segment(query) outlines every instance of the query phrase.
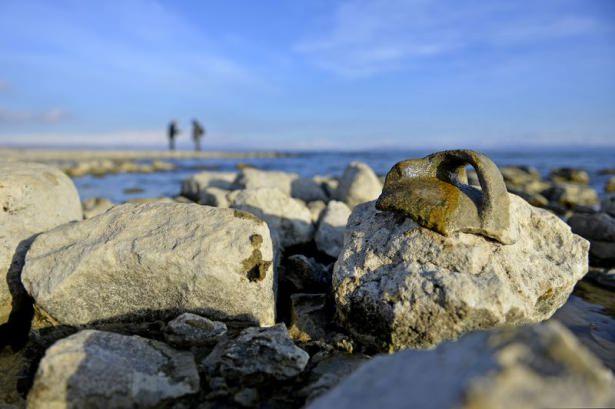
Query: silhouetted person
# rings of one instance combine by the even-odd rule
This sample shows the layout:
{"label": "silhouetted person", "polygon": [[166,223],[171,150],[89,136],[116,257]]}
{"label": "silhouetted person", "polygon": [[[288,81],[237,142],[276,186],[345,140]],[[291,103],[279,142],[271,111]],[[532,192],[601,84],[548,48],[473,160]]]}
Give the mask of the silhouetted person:
{"label": "silhouetted person", "polygon": [[175,151],[175,140],[180,131],[175,120],[174,120],[169,123],[168,129],[169,147],[170,151]]}
{"label": "silhouetted person", "polygon": [[195,146],[195,151],[201,151],[201,140],[204,136],[206,132],[202,125],[195,119],[192,122],[193,129],[192,130],[192,136]]}

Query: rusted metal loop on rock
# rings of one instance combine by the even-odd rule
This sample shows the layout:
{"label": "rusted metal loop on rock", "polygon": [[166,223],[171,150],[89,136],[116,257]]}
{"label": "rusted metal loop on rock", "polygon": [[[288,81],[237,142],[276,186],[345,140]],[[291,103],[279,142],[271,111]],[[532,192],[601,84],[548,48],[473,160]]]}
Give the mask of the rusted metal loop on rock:
{"label": "rusted metal loop on rock", "polygon": [[[424,158],[408,160],[397,163],[387,174],[383,190],[375,206],[380,210],[397,212],[412,218],[419,224],[445,235],[460,232],[479,234],[509,245],[516,241],[516,232],[511,223],[509,197],[502,176],[497,167],[486,155],[470,150],[452,150],[435,153]],[[466,165],[474,166],[482,189],[467,185]]]}

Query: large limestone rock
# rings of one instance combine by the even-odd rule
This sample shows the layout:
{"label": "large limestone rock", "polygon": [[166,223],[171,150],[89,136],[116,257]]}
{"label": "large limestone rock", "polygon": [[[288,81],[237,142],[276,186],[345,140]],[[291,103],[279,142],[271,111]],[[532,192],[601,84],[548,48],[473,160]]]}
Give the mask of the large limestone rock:
{"label": "large limestone rock", "polygon": [[302,200],[306,202],[321,200],[326,200],[327,196],[320,184],[315,180],[307,178],[301,178],[298,174],[278,171],[265,171],[253,168],[243,168],[235,183],[236,187],[240,189],[276,188],[285,194]]}
{"label": "large limestone rock", "polygon": [[381,194],[382,188],[382,184],[378,177],[374,172],[367,164],[360,162],[351,162],[345,170],[339,182],[339,185],[335,193],[335,198],[340,201],[344,202],[351,208],[359,204],[376,199]]}
{"label": "large limestone rock", "polygon": [[162,343],[135,336],[127,336],[103,331],[85,330],[57,342],[48,349],[38,368],[33,386],[28,396],[28,407],[33,409],[44,408],[114,408],[157,407],[169,400],[197,392],[199,388],[199,377],[193,357],[190,352],[179,352]]}
{"label": "large limestone rock", "polygon": [[430,347],[468,331],[497,326],[541,321],[551,316],[567,299],[575,284],[587,272],[588,242],[570,232],[570,228],[553,214],[531,206],[517,196],[510,194],[511,223],[519,227],[520,234],[516,244],[504,245],[475,234],[457,233],[447,237],[417,225],[413,220],[388,212],[378,212],[371,201],[355,208],[348,222],[343,250],[334,268],[333,279],[338,318],[342,324],[362,342],[382,350],[395,350],[407,347]]}
{"label": "large limestone rock", "polygon": [[96,217],[80,222],[61,226],[37,237],[28,252],[22,276],[24,286],[34,299],[39,310],[61,324],[85,325],[100,321],[127,321],[145,316],[175,315],[179,312],[195,312],[217,319],[235,319],[270,325],[274,323],[274,291],[273,252],[269,229],[263,221],[248,213],[193,204],[165,203],[158,202],[139,205],[129,204],[118,206]]}
{"label": "large limestone rock", "polygon": [[330,201],[321,216],[315,236],[315,242],[319,250],[332,257],[337,258],[343,245],[343,241],[346,224],[351,212],[347,205],[342,202],[336,201]]}
{"label": "large limestone rock", "polygon": [[30,239],[36,234],[68,222],[82,219],[81,203],[76,189],[69,177],[58,169],[41,164],[17,162],[0,162],[0,323],[5,322],[12,308],[13,297],[18,297],[22,289],[18,277]]}
{"label": "large limestone rock", "polygon": [[196,174],[183,181],[181,189],[181,194],[195,201],[199,199],[199,196],[202,190],[206,188],[211,187],[228,190],[232,187],[233,183],[237,176],[237,174],[233,172],[205,171]]}
{"label": "large limestone rock", "polygon": [[290,197],[275,188],[260,188],[237,191],[230,195],[231,203],[230,207],[252,213],[267,223],[276,242],[283,247],[309,242],[313,238],[314,228],[311,219],[311,213],[305,204],[299,200]]}
{"label": "large limestone rock", "polygon": [[530,327],[467,335],[458,341],[443,344],[434,351],[405,351],[389,356],[380,356],[363,365],[334,389],[311,404],[310,409],[332,408],[343,409],[384,408],[397,409],[414,407],[427,409],[454,408],[482,409],[580,407],[610,407],[615,405],[615,385],[612,374],[598,359],[580,345],[574,336],[559,323],[550,322]]}

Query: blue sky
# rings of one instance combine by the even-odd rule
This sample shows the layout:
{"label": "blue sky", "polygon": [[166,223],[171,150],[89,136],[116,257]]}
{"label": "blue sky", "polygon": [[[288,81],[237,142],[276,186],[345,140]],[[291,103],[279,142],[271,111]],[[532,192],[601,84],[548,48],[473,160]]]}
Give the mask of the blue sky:
{"label": "blue sky", "polygon": [[[0,4],[0,144],[164,145],[166,121],[176,117],[186,132],[191,118],[201,118],[209,132],[205,143],[214,148],[345,149],[454,147],[615,146],[615,2],[610,0],[472,1],[457,0],[241,1],[52,1],[2,0]],[[185,132],[179,141],[187,145],[189,138]]]}

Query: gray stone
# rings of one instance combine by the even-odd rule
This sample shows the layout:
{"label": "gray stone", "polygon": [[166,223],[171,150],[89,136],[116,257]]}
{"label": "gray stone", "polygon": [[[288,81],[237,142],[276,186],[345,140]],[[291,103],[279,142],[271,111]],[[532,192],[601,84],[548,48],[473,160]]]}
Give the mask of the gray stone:
{"label": "gray stone", "polygon": [[177,347],[208,346],[216,344],[227,332],[227,326],[222,322],[209,320],[208,318],[190,313],[184,313],[168,323],[165,332],[165,340],[169,343]]}
{"label": "gray stone", "polygon": [[291,295],[291,325],[289,329],[289,333],[292,339],[304,342],[315,340],[324,340],[326,333],[326,329],[329,319],[326,309],[326,294],[306,294],[298,293]]}
{"label": "gray stone", "polygon": [[342,409],[383,408],[397,409],[412,407],[429,409],[452,408],[491,408],[608,407],[615,405],[615,385],[612,373],[604,367],[599,360],[583,347],[569,331],[555,321],[535,326],[491,332],[481,332],[465,336],[457,342],[444,343],[434,351],[405,351],[389,356],[380,356],[363,365],[337,387],[307,407],[311,409],[331,408]]}
{"label": "gray stone", "polygon": [[589,240],[595,240],[615,242],[615,218],[605,213],[597,213],[591,214],[577,213],[568,219],[568,223],[571,227],[573,233],[577,234]]}
{"label": "gray stone", "polygon": [[137,318],[176,315],[182,312],[194,312],[216,319],[234,319],[272,325],[275,317],[275,278],[272,264],[273,250],[268,227],[263,221],[248,213],[193,204],[167,203],[151,203],[142,205],[129,204],[117,206],[103,214],[81,222],[64,225],[38,236],[27,253],[22,279],[24,285],[36,303],[38,310],[56,322],[69,325],[86,325],[101,321],[131,321]]}
{"label": "gray stone", "polygon": [[320,360],[310,372],[309,376],[308,385],[300,390],[300,394],[306,397],[308,403],[334,387],[358,368],[370,358],[364,355],[335,352]]}
{"label": "gray stone", "polygon": [[306,202],[319,201],[326,201],[328,198],[328,196],[323,188],[319,183],[314,180],[310,178],[305,178],[299,177],[292,182],[291,187],[291,196],[297,198]]}
{"label": "gray stone", "polygon": [[334,198],[345,203],[351,208],[359,204],[376,199],[382,193],[382,184],[377,176],[374,172],[367,164],[360,162],[351,162],[346,168],[339,182],[339,185],[335,193]]}
{"label": "gray stone", "polygon": [[33,163],[0,161],[0,324],[6,321],[15,302],[25,294],[19,281],[19,277],[25,252],[33,236],[56,226],[83,218],[80,199],[74,184],[69,177],[58,169],[45,165]]}
{"label": "gray stone", "polygon": [[587,172],[581,169],[567,168],[558,168],[551,171],[549,177],[556,183],[574,183],[579,184],[588,185],[590,180],[589,175]]}
{"label": "gray stone", "polygon": [[333,271],[333,288],[335,292],[338,318],[347,329],[364,343],[382,350],[394,350],[410,347],[431,347],[447,339],[453,339],[463,333],[477,329],[536,322],[546,319],[566,301],[575,284],[587,272],[588,242],[570,232],[570,228],[556,216],[545,210],[535,208],[510,193],[512,223],[519,228],[520,236],[516,244],[504,245],[475,234],[457,233],[448,237],[417,225],[413,220],[393,213],[376,211],[373,201],[356,207],[348,222],[344,246]]}
{"label": "gray stone", "polygon": [[589,240],[590,242],[590,258],[592,262],[601,265],[615,265],[615,218],[606,213],[597,213],[589,214],[577,213],[569,218],[568,222],[573,232]]}
{"label": "gray stone", "polygon": [[199,191],[199,193],[197,201],[199,204],[225,208],[229,207],[230,203],[228,197],[230,191],[223,189],[215,187],[205,187]]}
{"label": "gray stone", "polygon": [[309,209],[302,201],[290,197],[275,188],[258,188],[238,191],[229,196],[231,203],[230,207],[251,213],[268,223],[273,238],[281,247],[285,247],[308,242],[313,238],[314,230]]}
{"label": "gray stone", "polygon": [[114,408],[157,407],[176,398],[195,393],[199,390],[199,377],[192,353],[175,351],[163,343],[135,336],[128,336],[102,331],[84,330],[57,342],[48,349],[39,365],[33,385],[28,396],[28,407],[33,409],[42,408]]}
{"label": "gray stone", "polygon": [[337,258],[343,245],[344,233],[347,221],[351,213],[350,208],[342,202],[336,201],[330,201],[322,214],[315,236],[315,242],[318,249],[333,258]]}
{"label": "gray stone", "polygon": [[[516,241],[518,234],[516,227],[510,223],[509,199],[503,179],[496,165],[485,155],[469,150],[440,151],[420,159],[406,160],[398,163],[388,172],[382,193],[375,206],[380,210],[393,211],[412,218],[420,225],[446,235],[458,232],[480,234],[506,244],[511,244]],[[468,185],[465,169],[466,165],[472,165],[478,174],[482,189],[478,189]]]}
{"label": "gray stone", "polygon": [[577,206],[595,206],[599,204],[599,198],[597,192],[591,187],[584,185],[572,183],[560,183],[542,192],[545,197],[551,201],[568,208],[573,208]]}
{"label": "gray stone", "polygon": [[181,189],[181,194],[195,201],[199,199],[200,192],[204,189],[210,187],[228,190],[232,189],[233,184],[238,174],[231,172],[206,171],[198,173],[183,181]]}
{"label": "gray stone", "polygon": [[83,215],[84,219],[88,219],[105,212],[115,205],[108,199],[100,197],[88,199],[82,203]]}
{"label": "gray stone", "polygon": [[299,375],[305,368],[309,359],[307,352],[294,345],[284,324],[278,324],[272,327],[262,328],[245,328],[236,339],[220,345],[206,358],[205,365],[211,373],[218,374],[227,380],[237,381],[244,385],[254,385],[272,381],[283,381]]}
{"label": "gray stone", "polygon": [[610,195],[605,195],[605,196],[602,201],[601,206],[602,211],[607,213],[612,216],[615,217],[615,194],[608,194]]}
{"label": "gray stone", "polygon": [[300,292],[329,292],[331,285],[331,273],[329,268],[319,263],[313,258],[309,258],[300,254],[289,256],[286,263],[285,275],[285,279],[290,282],[295,289]]}

